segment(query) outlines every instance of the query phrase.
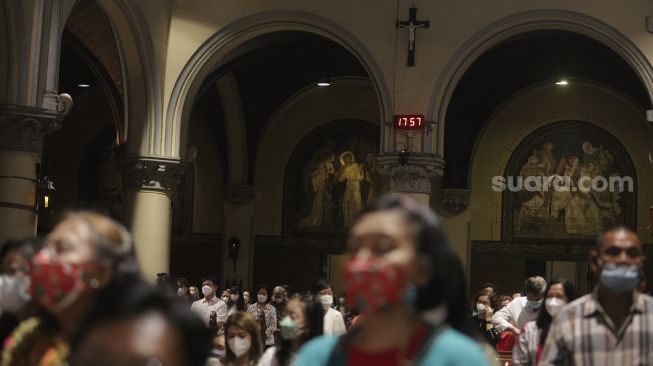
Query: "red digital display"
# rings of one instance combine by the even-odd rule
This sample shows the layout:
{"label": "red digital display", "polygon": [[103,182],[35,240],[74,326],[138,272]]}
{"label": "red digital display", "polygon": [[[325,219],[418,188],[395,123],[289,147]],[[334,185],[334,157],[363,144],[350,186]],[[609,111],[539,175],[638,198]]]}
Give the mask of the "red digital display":
{"label": "red digital display", "polygon": [[422,128],[424,120],[423,115],[394,115],[394,127],[397,129],[418,129]]}

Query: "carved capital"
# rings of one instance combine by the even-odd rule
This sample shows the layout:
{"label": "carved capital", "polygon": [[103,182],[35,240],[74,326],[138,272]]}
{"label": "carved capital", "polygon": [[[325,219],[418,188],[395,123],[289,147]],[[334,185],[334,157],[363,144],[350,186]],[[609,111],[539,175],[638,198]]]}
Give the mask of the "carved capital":
{"label": "carved capital", "polygon": [[417,193],[431,194],[431,179],[443,176],[444,162],[441,158],[431,155],[404,156],[394,155],[382,155],[377,158],[379,173],[388,178],[388,188],[390,192]]}
{"label": "carved capital", "polygon": [[457,215],[466,210],[469,204],[470,200],[471,191],[467,189],[444,189],[443,192],[442,203],[442,207],[447,211],[452,214]]}
{"label": "carved capital", "polygon": [[169,159],[143,158],[123,159],[120,165],[123,185],[125,189],[129,189],[164,192],[173,198],[179,185],[180,178],[184,171],[184,166],[179,160]]}
{"label": "carved capital", "polygon": [[60,128],[63,115],[54,111],[41,108],[10,105],[0,105],[0,149],[9,150],[24,151],[36,153],[41,153],[44,139],[46,135]]}
{"label": "carved capital", "polygon": [[225,198],[226,202],[233,204],[242,205],[252,202],[254,194],[253,186],[249,185],[226,185],[225,188]]}

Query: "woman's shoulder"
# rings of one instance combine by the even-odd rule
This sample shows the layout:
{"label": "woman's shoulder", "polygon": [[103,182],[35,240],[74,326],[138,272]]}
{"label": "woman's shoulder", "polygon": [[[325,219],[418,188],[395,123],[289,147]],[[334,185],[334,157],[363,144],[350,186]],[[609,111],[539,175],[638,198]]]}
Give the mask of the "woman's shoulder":
{"label": "woman's shoulder", "polygon": [[306,365],[315,366],[326,365],[333,349],[337,343],[339,337],[333,336],[321,336],[313,339],[304,345],[303,345],[298,354],[295,366],[308,366]]}
{"label": "woman's shoulder", "polygon": [[442,331],[433,341],[425,355],[422,364],[427,365],[487,365],[487,360],[481,348],[477,342],[472,339],[453,329],[449,328]]}

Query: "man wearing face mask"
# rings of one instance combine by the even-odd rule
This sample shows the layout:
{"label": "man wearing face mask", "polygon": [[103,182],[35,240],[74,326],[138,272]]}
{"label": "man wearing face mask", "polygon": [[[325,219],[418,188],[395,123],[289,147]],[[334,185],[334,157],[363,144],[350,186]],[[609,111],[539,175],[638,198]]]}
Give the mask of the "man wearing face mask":
{"label": "man wearing face mask", "polygon": [[543,298],[546,285],[546,281],[541,276],[529,277],[525,282],[525,288],[526,296],[519,297],[514,299],[506,306],[497,312],[492,316],[491,320],[495,328],[501,333],[509,329],[517,335],[521,334],[521,330],[525,324],[536,319],[543,302]]}
{"label": "man wearing face mask", "polygon": [[322,305],[325,312],[324,321],[324,335],[341,335],[346,333],[346,328],[342,314],[339,311],[332,308],[333,302],[333,293],[329,283],[327,281],[320,279],[312,285],[311,291],[316,300],[318,300]]}
{"label": "man wearing face mask", "polygon": [[562,364],[585,365],[653,365],[653,326],[653,298],[637,291],[645,259],[642,246],[636,233],[625,227],[619,227],[607,231],[598,238],[596,250],[590,252],[589,260],[593,273],[598,279],[598,284],[592,293],[578,299],[560,310],[552,323],[543,348],[540,365],[557,365]]}
{"label": "man wearing face mask", "polygon": [[222,329],[227,318],[228,309],[226,303],[219,299],[216,295],[218,287],[218,281],[213,276],[202,280],[202,288],[201,290],[204,298],[194,302],[191,306],[191,310],[198,314],[208,327],[212,312],[216,313],[215,318],[217,328]]}

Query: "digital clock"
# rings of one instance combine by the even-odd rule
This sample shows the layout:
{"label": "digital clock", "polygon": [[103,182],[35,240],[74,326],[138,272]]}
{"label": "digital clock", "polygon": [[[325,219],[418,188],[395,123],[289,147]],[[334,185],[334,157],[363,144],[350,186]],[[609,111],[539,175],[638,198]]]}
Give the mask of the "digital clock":
{"label": "digital clock", "polygon": [[394,129],[418,129],[422,128],[424,119],[423,115],[394,115]]}

